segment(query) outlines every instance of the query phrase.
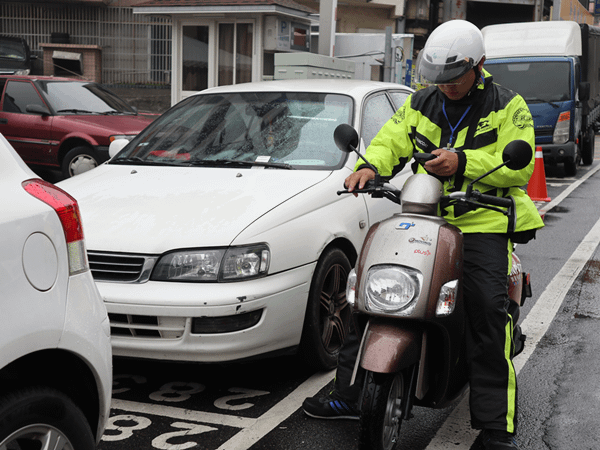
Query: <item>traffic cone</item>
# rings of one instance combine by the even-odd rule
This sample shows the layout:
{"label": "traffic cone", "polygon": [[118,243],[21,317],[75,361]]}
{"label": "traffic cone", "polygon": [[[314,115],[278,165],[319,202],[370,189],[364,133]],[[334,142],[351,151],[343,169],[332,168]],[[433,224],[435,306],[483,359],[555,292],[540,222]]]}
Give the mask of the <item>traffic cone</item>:
{"label": "traffic cone", "polygon": [[527,193],[533,201],[537,201],[550,202],[552,198],[548,197],[546,182],[542,148],[536,146],[534,171],[529,181],[527,188]]}

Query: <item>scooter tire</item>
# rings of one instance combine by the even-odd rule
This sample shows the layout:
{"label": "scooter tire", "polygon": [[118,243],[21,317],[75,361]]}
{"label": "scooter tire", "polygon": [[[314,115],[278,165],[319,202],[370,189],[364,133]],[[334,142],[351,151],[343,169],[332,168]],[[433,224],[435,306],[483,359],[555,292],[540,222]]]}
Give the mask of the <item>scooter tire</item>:
{"label": "scooter tire", "polygon": [[367,372],[365,378],[365,384],[362,397],[360,413],[359,430],[359,450],[394,450],[398,445],[402,420],[402,400],[405,390],[405,377],[402,372],[386,374]]}

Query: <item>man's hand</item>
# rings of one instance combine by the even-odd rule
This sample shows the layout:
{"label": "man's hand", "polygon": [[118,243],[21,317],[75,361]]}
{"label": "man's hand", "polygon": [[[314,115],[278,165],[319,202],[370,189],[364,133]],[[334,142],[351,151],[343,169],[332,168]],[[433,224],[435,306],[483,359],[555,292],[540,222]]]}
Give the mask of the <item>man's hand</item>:
{"label": "man's hand", "polygon": [[457,154],[451,151],[444,149],[438,149],[431,152],[438,157],[429,161],[424,164],[424,168],[430,173],[441,176],[450,176],[456,173],[459,163]]}
{"label": "man's hand", "polygon": [[[371,169],[367,168],[363,168],[353,173],[345,179],[345,185],[349,192],[353,192],[357,185],[359,190],[365,187],[366,182],[375,178],[375,172]],[[356,192],[353,196],[357,197]]]}

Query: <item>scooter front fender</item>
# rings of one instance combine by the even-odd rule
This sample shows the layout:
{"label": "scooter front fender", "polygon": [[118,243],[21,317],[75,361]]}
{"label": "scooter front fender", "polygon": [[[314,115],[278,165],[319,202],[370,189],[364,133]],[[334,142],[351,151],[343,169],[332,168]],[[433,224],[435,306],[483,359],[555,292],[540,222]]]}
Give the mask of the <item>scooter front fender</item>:
{"label": "scooter front fender", "polygon": [[421,354],[422,336],[422,330],[413,330],[389,323],[375,322],[371,321],[365,331],[361,348],[360,357],[360,366],[369,371],[380,373],[394,373],[412,365],[417,362]]}

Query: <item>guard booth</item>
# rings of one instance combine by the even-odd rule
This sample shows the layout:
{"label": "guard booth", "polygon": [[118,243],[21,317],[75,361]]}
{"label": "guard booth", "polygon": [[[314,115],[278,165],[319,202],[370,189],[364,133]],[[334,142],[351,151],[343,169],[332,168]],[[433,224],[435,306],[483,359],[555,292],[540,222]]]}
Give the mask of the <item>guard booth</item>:
{"label": "guard booth", "polygon": [[309,16],[319,12],[294,2],[285,7],[277,4],[237,4],[231,7],[208,1],[201,6],[177,7],[165,6],[164,2],[153,0],[134,7],[134,14],[165,15],[170,16],[173,24],[172,41],[172,68],[171,105],[197,92],[211,87],[272,79],[275,72],[275,53],[310,53],[310,29],[313,21]]}

